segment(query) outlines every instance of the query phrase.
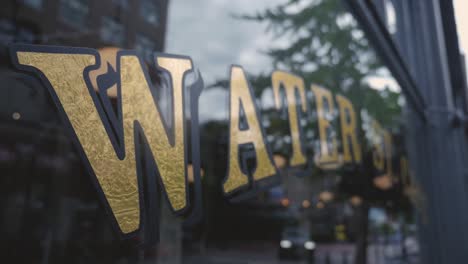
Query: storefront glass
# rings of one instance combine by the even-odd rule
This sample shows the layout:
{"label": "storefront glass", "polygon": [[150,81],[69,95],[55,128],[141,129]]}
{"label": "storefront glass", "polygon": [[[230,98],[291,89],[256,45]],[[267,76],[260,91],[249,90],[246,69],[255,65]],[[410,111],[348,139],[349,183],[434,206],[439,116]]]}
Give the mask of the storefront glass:
{"label": "storefront glass", "polygon": [[405,99],[398,84],[378,57],[354,18],[340,0],[304,0],[300,1],[154,0],[125,1],[44,0],[40,1],[7,1],[0,11],[0,167],[0,257],[10,263],[286,263],[294,259],[308,263],[385,263],[397,261],[420,263],[415,212],[424,208],[422,193],[413,179],[405,148],[404,129]]}

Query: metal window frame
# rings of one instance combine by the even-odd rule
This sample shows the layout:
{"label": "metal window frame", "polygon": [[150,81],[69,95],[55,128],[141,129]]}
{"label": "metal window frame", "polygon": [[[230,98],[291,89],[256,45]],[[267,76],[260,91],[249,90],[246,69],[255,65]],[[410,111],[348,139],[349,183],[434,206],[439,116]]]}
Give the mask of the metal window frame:
{"label": "metal window frame", "polygon": [[448,0],[392,0],[396,14],[402,16],[397,21],[398,32],[393,40],[377,10],[379,0],[343,0],[363,28],[377,52],[400,84],[404,93],[408,100],[408,110],[406,114],[407,146],[412,168],[424,194],[425,206],[423,212],[418,212],[422,256],[421,263],[459,263],[468,259],[468,228],[466,224],[468,220],[468,162],[465,161],[468,148],[468,141],[465,128],[459,124],[466,123],[467,103],[468,99],[462,60],[459,54],[458,40],[452,2]]}
{"label": "metal window frame", "polygon": [[394,77],[398,82],[411,107],[416,111],[422,120],[427,120],[424,111],[426,107],[425,101],[418,89],[410,73],[406,64],[403,60],[393,40],[391,35],[388,31],[377,10],[373,4],[363,0],[349,0],[345,2],[354,16],[360,24],[378,54],[392,73]]}

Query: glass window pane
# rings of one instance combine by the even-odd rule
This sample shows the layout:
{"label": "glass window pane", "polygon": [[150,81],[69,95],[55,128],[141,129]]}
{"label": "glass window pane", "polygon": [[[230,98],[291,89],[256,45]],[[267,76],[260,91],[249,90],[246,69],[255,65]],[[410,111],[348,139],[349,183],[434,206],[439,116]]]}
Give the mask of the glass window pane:
{"label": "glass window pane", "polygon": [[140,0],[140,14],[143,19],[147,22],[154,25],[158,25],[160,24],[159,17],[159,9],[157,3],[157,1],[153,0]]}
{"label": "glass window pane", "polygon": [[43,0],[22,0],[22,2],[26,5],[27,5],[36,9],[38,9],[42,8],[43,2]]}
{"label": "glass window pane", "polygon": [[[419,226],[418,219],[423,216],[425,193],[413,173],[407,147],[407,103],[399,83],[376,52],[367,35],[342,0],[137,0],[22,0],[5,2],[0,12],[0,258],[15,263],[142,263],[312,263],[354,263],[366,248],[368,263],[422,263],[420,247],[427,246],[418,238]],[[379,5],[379,12],[391,33],[395,33],[398,11],[393,6],[396,0],[362,1]]]}
{"label": "glass window pane", "polygon": [[125,44],[124,31],[123,25],[120,22],[113,18],[109,17],[104,17],[102,21],[101,36],[102,40],[110,44],[114,44],[118,46],[122,46]]}
{"label": "glass window pane", "polygon": [[129,4],[129,0],[111,0],[118,6],[126,9],[127,7],[128,9]]}
{"label": "glass window pane", "polygon": [[87,22],[89,10],[89,0],[61,0],[60,9],[61,18],[70,25],[78,27],[87,27]]}
{"label": "glass window pane", "polygon": [[155,45],[153,41],[147,37],[141,34],[136,34],[135,48],[139,53],[143,55],[143,56],[146,60],[151,61],[152,59],[153,54],[156,50]]}

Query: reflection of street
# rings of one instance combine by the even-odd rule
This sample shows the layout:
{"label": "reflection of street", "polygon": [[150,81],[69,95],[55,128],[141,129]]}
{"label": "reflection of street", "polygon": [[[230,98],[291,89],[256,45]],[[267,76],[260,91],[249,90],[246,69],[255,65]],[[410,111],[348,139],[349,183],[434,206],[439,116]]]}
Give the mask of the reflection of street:
{"label": "reflection of street", "polygon": [[402,256],[401,247],[400,245],[391,245],[377,244],[373,244],[368,247],[368,263],[373,264],[415,264],[419,263],[419,255],[409,254],[405,257]]}
{"label": "reflection of street", "polygon": [[316,254],[316,260],[315,264],[344,264],[352,264],[354,261],[354,254],[355,248],[354,244],[346,244],[340,243],[338,244],[330,244],[318,246]]}
{"label": "reflection of street", "polygon": [[[307,262],[303,260],[279,260],[278,255],[278,248],[276,244],[270,243],[258,242],[258,244],[243,245],[238,247],[230,247],[233,249],[227,249],[223,250],[219,249],[208,249],[204,254],[188,256],[184,257],[183,264],[189,264],[203,263],[210,264],[229,264],[233,263],[248,264],[294,264],[304,264]],[[318,245],[316,251],[315,264],[347,264],[353,263],[354,253],[354,246],[351,244],[329,244],[325,245]]]}
{"label": "reflection of street", "polygon": [[[183,264],[196,264],[200,263],[209,264],[291,264],[306,264],[307,262],[303,260],[279,260],[277,252],[277,246],[272,243],[259,242],[256,244],[245,244],[241,246],[236,246],[232,245],[227,249],[207,249],[205,254],[200,254],[188,256],[184,256]],[[315,264],[354,264],[355,250],[354,244],[335,243],[333,244],[327,244],[317,245],[315,256]],[[373,244],[368,247],[368,264],[412,264],[419,263],[416,256],[409,255],[406,261],[402,259],[401,255],[397,253],[398,249],[394,246]]]}

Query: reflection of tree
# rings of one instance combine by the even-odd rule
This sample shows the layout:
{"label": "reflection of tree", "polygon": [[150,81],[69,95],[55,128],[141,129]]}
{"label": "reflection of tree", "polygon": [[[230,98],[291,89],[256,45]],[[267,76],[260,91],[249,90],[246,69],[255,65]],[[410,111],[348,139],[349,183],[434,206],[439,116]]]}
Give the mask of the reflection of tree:
{"label": "reflection of tree", "polygon": [[[401,108],[399,101],[401,94],[386,88],[381,90],[371,89],[368,78],[377,76],[387,80],[391,78],[388,72],[378,59],[373,51],[359,26],[342,4],[340,0],[290,0],[285,3],[253,14],[242,15],[238,18],[265,23],[269,32],[274,36],[270,46],[265,48],[265,52],[272,60],[274,69],[281,69],[303,77],[306,85],[319,84],[329,89],[335,94],[341,94],[351,100],[358,116],[358,124],[364,124],[362,128],[366,130],[365,120],[361,120],[361,112],[363,117],[371,117],[379,122],[384,127],[395,126],[401,113]],[[289,124],[283,120],[278,120],[279,115],[274,115],[275,110],[267,109],[262,109],[263,118],[269,119],[270,129],[266,127],[267,133],[280,133],[287,136],[288,131],[283,128]],[[316,116],[313,110],[309,109],[307,119],[302,126],[303,131],[306,142],[315,141],[314,129]],[[258,98],[271,83],[270,76],[260,74],[249,78]],[[366,142],[364,134],[359,125],[361,144],[364,152],[372,151],[370,142]],[[330,131],[340,138],[337,124],[335,123],[336,131]],[[312,92],[307,88],[309,100]],[[310,146],[306,148],[309,154]],[[274,130],[282,132],[269,132]],[[316,141],[313,145],[319,145]]]}
{"label": "reflection of tree", "polygon": [[[387,88],[379,91],[371,88],[367,81],[369,77],[376,76],[390,78],[386,70],[374,53],[363,33],[359,28],[357,23],[344,7],[340,0],[290,0],[285,3],[256,13],[242,16],[240,18],[268,24],[267,30],[274,35],[271,46],[265,48],[265,52],[272,60],[274,69],[284,70],[303,77],[306,85],[319,84],[329,89],[335,94],[341,94],[350,99],[353,104],[360,123],[359,113],[364,112],[366,116],[371,116],[378,121],[385,127],[394,125],[401,113],[401,108],[398,102],[401,95]],[[356,258],[357,263],[364,263],[366,243],[368,204],[377,203],[381,200],[393,200],[395,204],[402,205],[401,196],[396,189],[383,193],[375,189],[370,181],[373,173],[369,166],[363,165],[359,171],[341,171],[340,189],[350,194],[362,195],[365,200],[362,206],[356,209],[358,238],[357,236],[358,252]],[[262,90],[270,86],[270,76],[260,75],[250,79],[258,97]],[[370,146],[361,141],[364,153],[370,153]],[[304,131],[309,131],[310,121]],[[273,125],[276,121],[270,121]],[[362,133],[360,138],[364,139]]]}
{"label": "reflection of tree", "polygon": [[[289,0],[287,3],[258,12],[254,15],[245,15],[240,18],[261,22],[265,22],[268,26],[267,30],[273,34],[274,38],[271,46],[266,48],[266,54],[273,60],[273,68],[285,70],[303,77],[308,85],[312,83],[322,85],[336,93],[343,94],[353,102],[357,111],[365,108],[377,119],[385,125],[390,124],[393,119],[401,113],[398,103],[399,94],[386,89],[380,91],[369,89],[369,85],[365,82],[366,77],[385,75],[385,71],[370,47],[367,40],[355,21],[342,5],[341,0]],[[252,83],[256,90],[268,87],[270,77],[261,75],[252,79]]]}

